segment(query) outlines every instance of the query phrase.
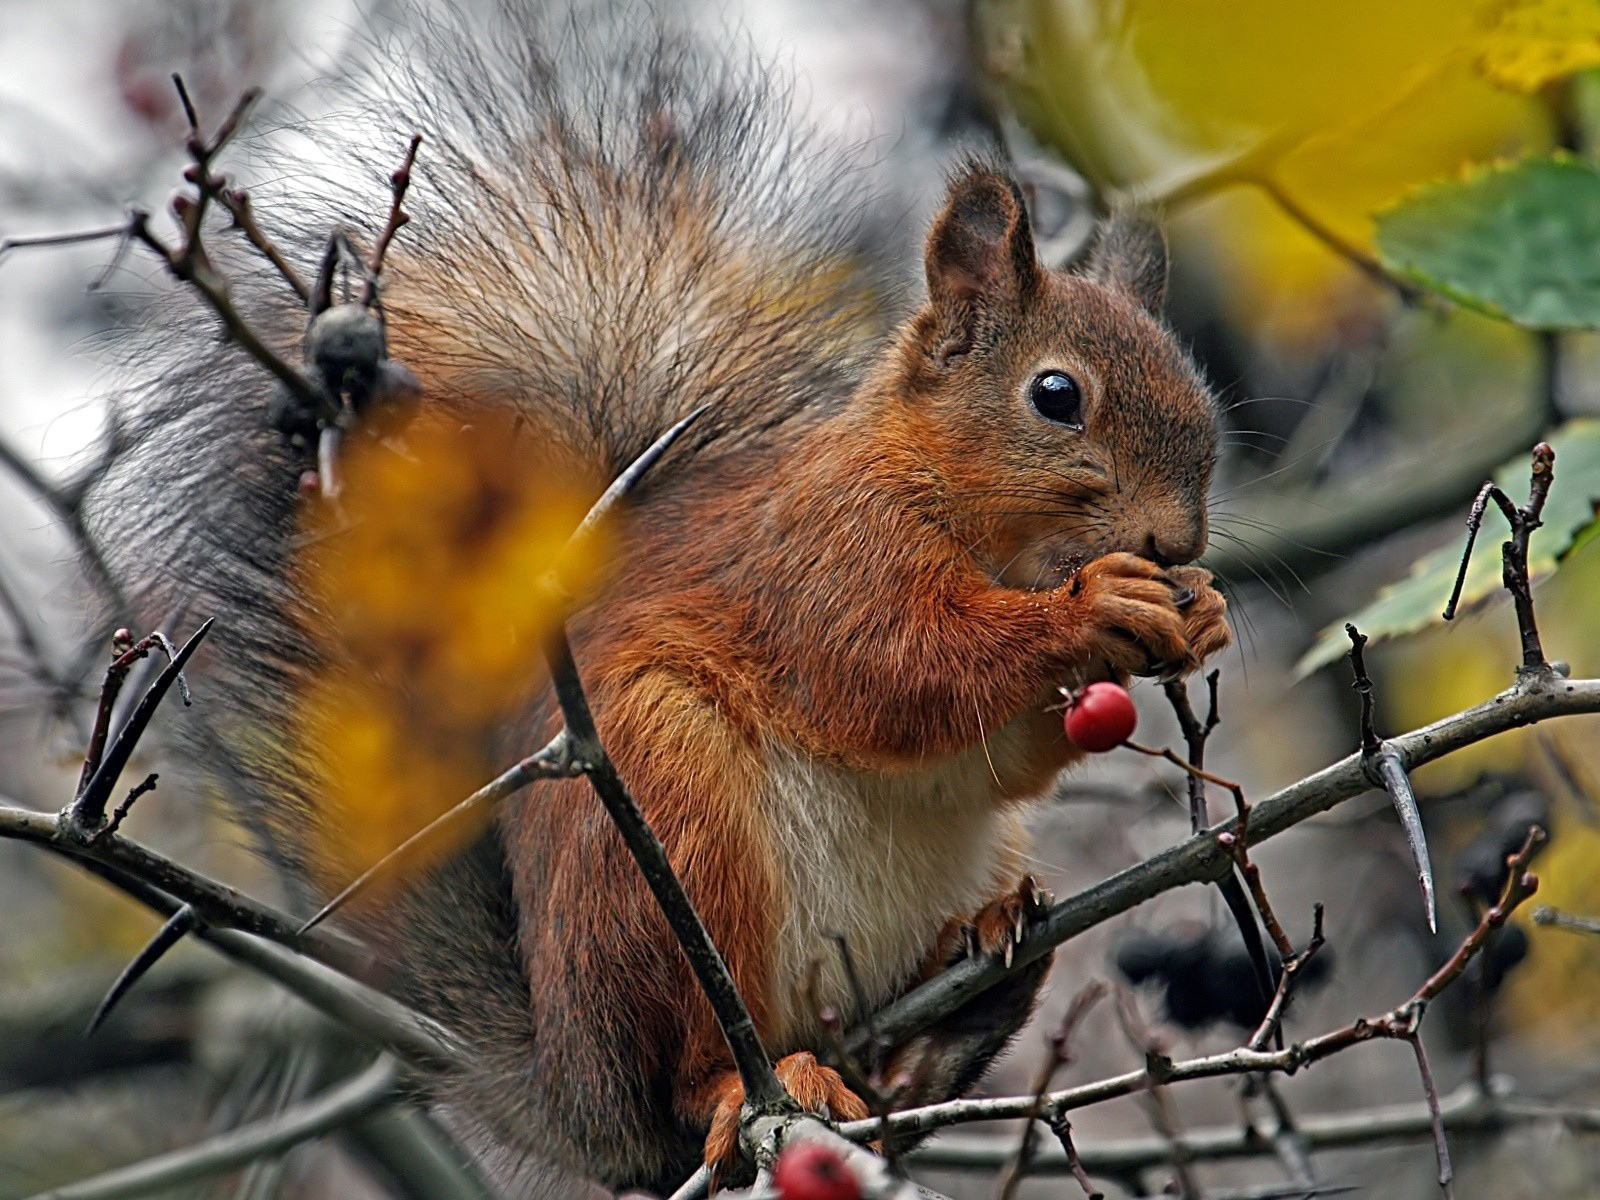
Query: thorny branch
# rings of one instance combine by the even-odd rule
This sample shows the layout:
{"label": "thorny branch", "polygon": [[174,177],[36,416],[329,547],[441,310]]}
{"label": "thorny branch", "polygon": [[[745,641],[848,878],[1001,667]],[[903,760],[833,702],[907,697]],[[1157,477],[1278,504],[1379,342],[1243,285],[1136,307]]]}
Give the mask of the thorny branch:
{"label": "thorny branch", "polygon": [[[1176,886],[1213,880],[1233,866],[1233,852],[1218,841],[1220,833],[1235,833],[1240,827],[1236,817],[1140,862],[1055,905],[1026,935],[1016,950],[1011,969],[994,962],[971,960],[958,963],[886,1007],[874,1018],[879,1036],[899,1040],[927,1026],[1053,947]],[[1388,741],[1407,771],[1505,731],[1559,716],[1600,712],[1600,681],[1525,675],[1511,688],[1474,707]],[[1370,788],[1360,754],[1356,752],[1252,805],[1245,840],[1252,847]],[[847,1043],[855,1051],[864,1037],[863,1029],[853,1030]]]}
{"label": "thorny branch", "polygon": [[206,923],[253,934],[357,977],[371,969],[368,954],[348,940],[319,931],[303,936],[298,933],[299,922],[275,909],[177,863],[119,834],[86,845],[62,832],[58,815],[35,812],[0,798],[0,837],[34,843],[87,869],[103,867],[123,877],[141,880],[180,904],[190,904]]}
{"label": "thorny branch", "polygon": [[[1549,667],[1539,644],[1526,568],[1527,539],[1536,525],[1553,477],[1553,451],[1542,443],[1534,449],[1530,498],[1505,552],[1507,584],[1515,596],[1524,657],[1515,685],[1484,703],[1407,734],[1380,742],[1375,759],[1365,748],[1377,736],[1369,724],[1363,731],[1363,750],[1296,783],[1252,807],[1235,790],[1236,817],[1057,904],[1025,937],[1008,965],[971,960],[957,964],[895,1001],[874,1018],[879,1035],[893,1040],[911,1035],[1069,938],[1174,886],[1220,878],[1240,852],[1374,785],[1410,791],[1408,772],[1485,738],[1555,716],[1600,711],[1600,680],[1568,680]],[[1431,868],[1424,877],[1425,841],[1412,848],[1426,896],[1431,894]],[[1167,759],[1187,771],[1196,769],[1169,752],[1127,745]],[[864,1033],[857,1029],[846,1044],[857,1051]],[[1208,779],[1232,790],[1228,780]],[[1353,661],[1359,658],[1360,644],[1353,645]],[[1413,833],[1421,838],[1420,817]],[[1274,936],[1281,950],[1289,943]],[[1256,887],[1258,904],[1265,893]]]}
{"label": "thorny branch", "polygon": [[[1544,835],[1534,829],[1521,849],[1507,861],[1510,869],[1500,900],[1490,907],[1450,958],[1399,1006],[1380,1016],[1358,1019],[1339,1029],[1272,1051],[1254,1049],[1247,1045],[1224,1053],[1176,1062],[1154,1054],[1142,1069],[1042,1096],[1046,1113],[1064,1112],[1143,1091],[1154,1081],[1163,1084],[1258,1072],[1293,1073],[1357,1044],[1378,1039],[1411,1040],[1427,1005],[1463,974],[1490,934],[1503,925],[1513,910],[1534,893],[1538,880],[1523,869]],[[1029,1117],[1038,1111],[1034,1096],[960,1100],[898,1112],[889,1121],[896,1134],[910,1135],[977,1120]],[[874,1131],[874,1123],[860,1120],[840,1128],[848,1137],[862,1137]]]}
{"label": "thorny branch", "polygon": [[[218,927],[201,921],[193,933],[231,959],[276,982],[352,1032],[393,1053],[424,1072],[447,1073],[458,1065],[461,1053],[453,1040],[435,1023],[396,1000],[315,959],[236,928]],[[82,858],[76,863],[156,913],[169,918],[183,906],[169,894],[132,871],[100,859]]]}

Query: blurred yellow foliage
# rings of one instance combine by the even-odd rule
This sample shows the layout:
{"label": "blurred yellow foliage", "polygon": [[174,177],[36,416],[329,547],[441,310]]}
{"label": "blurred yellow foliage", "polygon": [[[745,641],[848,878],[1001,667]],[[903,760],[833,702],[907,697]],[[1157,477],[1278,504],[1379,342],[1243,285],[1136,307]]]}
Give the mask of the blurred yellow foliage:
{"label": "blurred yellow foliage", "polygon": [[1521,919],[1532,936],[1532,950],[1527,969],[1512,974],[1506,999],[1512,1020],[1555,1033],[1563,1046],[1583,1043],[1591,1050],[1597,1042],[1597,1022],[1600,1018],[1600,960],[1593,935],[1533,925],[1527,918],[1533,906],[1544,904],[1581,916],[1600,916],[1600,882],[1595,865],[1600,862],[1600,829],[1591,824],[1573,802],[1560,803],[1553,815],[1554,835],[1533,869],[1540,879],[1539,890]]}
{"label": "blurred yellow foliage", "polygon": [[342,498],[308,505],[299,581],[308,606],[307,632],[326,663],[302,699],[293,730],[301,759],[315,763],[323,829],[337,831],[341,844],[324,847],[322,866],[334,885],[370,865],[506,766],[494,760],[507,723],[526,710],[543,675],[541,641],[562,615],[560,600],[542,583],[559,562],[565,582],[581,586],[598,567],[599,544],[589,543],[580,562],[560,559],[590,500],[584,487],[529,457],[531,438],[519,435],[506,417],[483,413],[470,422],[426,410],[402,429],[358,438],[345,450]]}
{"label": "blurred yellow foliage", "polygon": [[1493,19],[1478,59],[1479,69],[1496,84],[1515,91],[1532,93],[1556,80],[1600,64],[1600,5],[1593,0],[1510,0],[1491,9]]}
{"label": "blurred yellow foliage", "polygon": [[[1145,194],[1244,156],[1247,176],[1266,175],[1331,231],[1358,246],[1371,246],[1371,215],[1420,185],[1479,163],[1551,147],[1554,123],[1544,99],[1528,93],[1569,72],[1600,61],[1598,5],[1557,0],[1349,0],[1335,5],[1296,0],[992,0],[982,21],[990,64],[1023,122],[1099,185]],[[1234,317],[1268,332],[1307,337],[1325,326],[1330,302],[1344,309],[1350,268],[1260,193],[1232,186],[1219,190],[1181,226],[1213,249]]]}

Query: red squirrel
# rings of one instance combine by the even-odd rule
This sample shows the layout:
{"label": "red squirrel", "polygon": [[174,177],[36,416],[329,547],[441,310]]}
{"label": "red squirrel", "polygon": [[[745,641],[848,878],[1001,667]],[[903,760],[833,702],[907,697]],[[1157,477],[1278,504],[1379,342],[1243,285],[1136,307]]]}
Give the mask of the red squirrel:
{"label": "red squirrel", "polygon": [[[406,226],[381,277],[389,353],[416,374],[428,412],[504,414],[520,461],[599,486],[676,419],[706,404],[708,413],[650,474],[619,522],[609,570],[569,626],[603,739],[731,968],[784,1084],[803,1106],[838,1119],[865,1116],[864,1102],[819,1058],[821,1005],[855,1020],[966,953],[1005,954],[1040,902],[1026,871],[1024,811],[1076,757],[1052,708],[1063,685],[1190,669],[1229,642],[1224,601],[1194,560],[1204,551],[1218,416],[1213,397],[1160,315],[1167,265],[1159,233],[1139,220],[1111,218],[1077,270],[1049,270],[1037,261],[1025,197],[1001,164],[973,157],[956,168],[924,243],[922,296],[865,265],[859,233],[868,204],[803,134],[761,75],[654,30],[599,58],[546,50],[525,25],[476,43],[441,34],[407,50],[407,74],[380,82],[368,129],[425,135]],[[354,921],[393,967],[387,985],[460,1036],[470,1065],[432,1094],[487,1141],[619,1187],[672,1188],[698,1163],[734,1160],[741,1089],[712,1013],[622,844],[583,780],[541,783],[507,803],[485,835]],[[193,745],[307,905],[326,898],[328,883],[312,866],[333,819],[308,780],[315,743],[280,734],[331,660],[355,657],[300,587],[307,455],[267,427],[268,377],[233,346],[209,345],[168,318],[173,364],[123,407],[114,459],[94,497],[95,527],[133,592],[155,617],[219,617],[201,673],[217,685]],[[893,1052],[886,1071],[907,1104],[962,1092],[1027,1017],[1046,964],[1041,962]],[[283,244],[306,257],[331,226],[383,212],[385,185],[299,178],[290,162],[275,183]],[[291,351],[305,320],[281,284],[232,261],[241,311]],[[524,754],[556,728],[535,645],[527,647],[525,703],[498,734],[509,753]],[[372,147],[347,108],[327,121],[326,137]],[[848,983],[833,939],[844,939],[864,996]]]}

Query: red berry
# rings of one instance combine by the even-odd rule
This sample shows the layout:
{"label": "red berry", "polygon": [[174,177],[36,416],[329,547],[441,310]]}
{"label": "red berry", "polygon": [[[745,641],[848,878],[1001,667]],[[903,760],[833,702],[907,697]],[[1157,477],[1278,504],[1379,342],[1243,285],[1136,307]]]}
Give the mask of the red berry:
{"label": "red berry", "polygon": [[1126,689],[1113,682],[1096,682],[1087,686],[1070,699],[1064,720],[1067,737],[1075,745],[1084,750],[1095,753],[1108,751],[1124,743],[1134,733],[1137,718],[1135,707]]}
{"label": "red berry", "polygon": [[861,1200],[860,1183],[842,1156],[830,1146],[820,1141],[806,1140],[787,1145],[779,1155],[773,1170],[773,1182],[781,1200]]}

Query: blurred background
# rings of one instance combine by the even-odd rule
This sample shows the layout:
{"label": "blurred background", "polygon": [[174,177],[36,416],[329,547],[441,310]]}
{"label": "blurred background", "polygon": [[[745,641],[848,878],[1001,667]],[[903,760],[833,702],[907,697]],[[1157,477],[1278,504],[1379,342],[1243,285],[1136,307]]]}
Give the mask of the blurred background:
{"label": "blurred background", "polygon": [[[1557,446],[1557,484],[1535,545],[1545,648],[1582,677],[1600,673],[1600,554],[1589,544],[1600,487],[1600,220],[1600,4],[1553,0],[812,0],[680,1],[694,20],[738,23],[797,72],[800,106],[870,171],[889,256],[913,255],[950,156],[973,144],[1003,143],[1030,189],[1045,255],[1069,262],[1103,209],[1129,203],[1161,212],[1174,250],[1170,315],[1224,400],[1226,433],[1208,559],[1230,594],[1238,645],[1221,660],[1221,718],[1207,763],[1258,798],[1357,748],[1356,702],[1342,656],[1346,618],[1371,635],[1380,732],[1400,732],[1478,702],[1510,683],[1519,654],[1509,608],[1497,594],[1499,528],[1485,527],[1462,619],[1440,623],[1473,493],[1501,469],[1513,499],[1525,495],[1528,449],[1543,437]],[[112,977],[155,928],[145,911],[29,847],[0,843],[0,1197],[26,1196],[274,1111],[315,1089],[339,1054],[305,1011],[197,947],[180,946],[91,1041],[80,1031]],[[162,208],[179,174],[183,120],[167,77],[181,70],[202,112],[223,113],[246,84],[266,86],[274,116],[317,106],[315,82],[350,68],[371,31],[403,16],[384,0],[0,0],[0,238],[116,224],[131,201]],[[149,259],[102,242],[5,253],[0,269],[0,788],[6,801],[52,811],[72,794],[106,641],[58,499],[107,436],[103,395],[117,384],[99,348],[165,282]],[[1292,938],[1304,942],[1314,901],[1327,905],[1328,967],[1291,1013],[1289,1036],[1310,1035],[1401,1002],[1472,924],[1456,887],[1510,812],[1538,811],[1553,835],[1540,861],[1541,901],[1578,914],[1600,913],[1600,721],[1580,717],[1493,739],[1417,774],[1441,895],[1441,932],[1428,934],[1400,830],[1382,796],[1361,797],[1271,843],[1256,856]],[[1532,1096],[1600,1102],[1600,940],[1518,919],[1491,971],[1438,1005],[1426,1028],[1442,1093],[1488,1068]],[[1174,1055],[1228,1049],[1243,1036],[1225,1011],[1181,1002],[1226,981],[1239,962],[1238,937],[1214,893],[1192,887],[1163,897],[1063,948],[1043,1012],[987,1083],[996,1095],[1028,1090],[1049,1033],[1088,980],[1142,977],[1141,1012]],[[1038,816],[1037,869],[1058,896],[1086,886],[1186,836],[1182,778],[1152,760],[1116,753],[1077,774]],[[1548,1124],[1452,1137],[1460,1196],[1593,1196],[1598,1143]],[[412,1195],[383,1171],[378,1126],[181,1190],[184,1196]],[[128,832],[255,895],[274,896],[272,878],[197,788],[175,775],[129,819]],[[1377,1042],[1278,1084],[1300,1120],[1420,1100],[1414,1061],[1404,1045]],[[1438,1194],[1427,1137],[1316,1153],[1316,1179],[1397,1200]],[[1109,1004],[1088,1016],[1061,1081],[1080,1082],[1140,1064]],[[1235,1080],[1171,1090],[1181,1128],[1238,1127],[1246,1099]],[[1130,1099],[1086,1110],[1073,1120],[1080,1148],[1150,1135],[1147,1107]],[[1285,1165],[1269,1155],[1194,1166],[1200,1187],[1217,1195],[1283,1185]],[[990,1194],[995,1172],[928,1167],[920,1178],[955,1197]],[[1138,688],[1146,743],[1179,744],[1158,689]],[[1109,1194],[1166,1187],[1170,1170],[1102,1181]],[[1027,1180],[1020,1195],[1074,1194],[1070,1179]],[[264,193],[243,150],[228,167]],[[1015,1143],[1015,1129],[963,1131]]]}

